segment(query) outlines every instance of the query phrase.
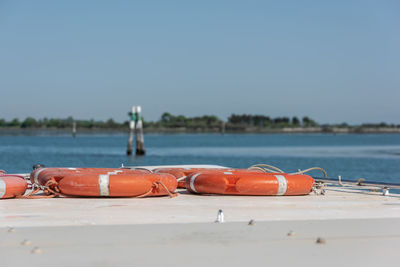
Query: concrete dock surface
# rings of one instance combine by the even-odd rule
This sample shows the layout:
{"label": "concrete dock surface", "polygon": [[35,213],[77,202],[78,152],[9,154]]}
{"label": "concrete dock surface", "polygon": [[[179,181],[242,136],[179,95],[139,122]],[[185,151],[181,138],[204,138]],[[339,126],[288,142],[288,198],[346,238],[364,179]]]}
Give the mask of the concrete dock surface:
{"label": "concrete dock surface", "polygon": [[[208,196],[192,195],[183,191],[175,198],[160,197],[139,199],[133,198],[65,198],[43,199],[13,199],[0,201],[0,254],[3,266],[97,266],[235,266],[253,265],[262,266],[274,265],[289,266],[376,266],[384,264],[397,264],[400,247],[400,200],[398,195],[382,196],[380,192],[353,191],[335,187],[327,189],[326,195],[313,195],[292,197]],[[223,210],[225,223],[214,223],[219,209]]]}

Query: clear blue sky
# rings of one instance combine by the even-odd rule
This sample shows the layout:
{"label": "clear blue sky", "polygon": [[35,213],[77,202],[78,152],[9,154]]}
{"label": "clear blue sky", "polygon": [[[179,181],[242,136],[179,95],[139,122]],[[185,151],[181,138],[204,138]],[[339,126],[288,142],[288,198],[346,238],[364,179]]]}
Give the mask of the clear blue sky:
{"label": "clear blue sky", "polygon": [[83,119],[107,119],[111,117],[119,121],[125,120],[131,105],[141,104],[146,119],[157,120],[163,111],[190,116],[214,113],[224,120],[232,113],[247,113],[274,116],[309,116],[320,122],[381,122],[400,123],[400,1],[215,1],[28,1],[0,0],[0,118],[51,117],[73,117]]}

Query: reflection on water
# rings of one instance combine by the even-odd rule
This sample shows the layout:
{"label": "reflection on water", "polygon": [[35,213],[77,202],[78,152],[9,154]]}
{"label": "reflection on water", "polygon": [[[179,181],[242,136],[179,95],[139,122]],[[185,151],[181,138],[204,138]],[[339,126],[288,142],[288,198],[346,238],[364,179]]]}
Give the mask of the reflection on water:
{"label": "reflection on water", "polygon": [[[32,165],[39,162],[48,166],[81,166],[104,167],[118,167],[122,164],[127,165],[197,164],[217,164],[227,166],[244,168],[257,163],[266,163],[276,165],[288,171],[293,171],[314,166],[320,166],[326,169],[331,177],[341,175],[347,179],[356,179],[361,177],[373,180],[392,182],[400,182],[400,135],[391,134],[373,135],[358,135],[300,134],[296,135],[280,134],[263,135],[259,134],[230,134],[225,136],[214,134],[174,134],[166,135],[156,134],[146,135],[145,140],[147,155],[143,157],[126,157],[125,152],[127,140],[127,135],[106,135],[81,135],[74,139],[70,135],[46,136],[0,136],[0,169],[5,169],[9,172],[29,172]],[[319,176],[317,172],[312,174]]]}

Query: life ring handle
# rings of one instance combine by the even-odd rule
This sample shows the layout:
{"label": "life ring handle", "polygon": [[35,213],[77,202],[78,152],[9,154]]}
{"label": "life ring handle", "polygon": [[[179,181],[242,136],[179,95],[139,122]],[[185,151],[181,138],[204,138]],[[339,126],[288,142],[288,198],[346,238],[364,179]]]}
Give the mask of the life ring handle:
{"label": "life ring handle", "polygon": [[[270,173],[285,173],[284,171],[279,168],[272,165],[266,164],[256,164],[251,166],[247,169],[252,170],[259,170]],[[327,173],[323,168],[319,167],[313,167],[303,170],[299,170],[298,172],[290,173],[291,174],[302,174],[315,170],[319,170],[324,174],[324,178],[327,178]]]}

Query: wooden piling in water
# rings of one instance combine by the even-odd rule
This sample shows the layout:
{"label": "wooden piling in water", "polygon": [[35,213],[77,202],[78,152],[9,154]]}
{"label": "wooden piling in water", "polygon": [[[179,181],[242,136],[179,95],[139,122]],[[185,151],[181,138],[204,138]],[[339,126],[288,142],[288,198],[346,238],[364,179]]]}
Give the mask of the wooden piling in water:
{"label": "wooden piling in water", "polygon": [[144,139],[143,130],[143,123],[141,115],[141,108],[140,106],[136,106],[136,122],[137,120],[136,127],[136,155],[145,155]]}
{"label": "wooden piling in water", "polygon": [[133,138],[134,132],[131,128],[130,131],[128,142],[127,151],[127,155],[132,155],[132,148]]}
{"label": "wooden piling in water", "polygon": [[75,120],[72,124],[72,137],[75,138],[76,136],[76,130],[77,132],[76,127],[76,123]]}
{"label": "wooden piling in water", "polygon": [[131,112],[129,113],[130,117],[130,130],[127,149],[127,155],[132,155],[133,151],[133,138],[136,133],[136,155],[145,155],[144,139],[143,130],[143,123],[141,115],[141,107],[139,106],[133,106]]}
{"label": "wooden piling in water", "polygon": [[129,136],[127,150],[127,155],[132,155],[133,138],[135,129],[135,124],[136,120],[135,115],[135,108],[133,105],[132,110],[132,111],[128,113],[130,117],[130,121],[129,126],[130,130],[129,132]]}

